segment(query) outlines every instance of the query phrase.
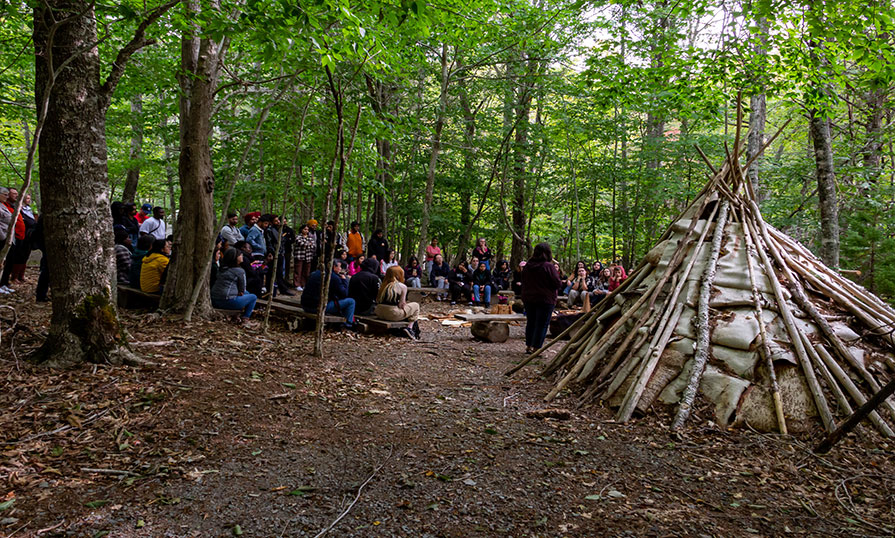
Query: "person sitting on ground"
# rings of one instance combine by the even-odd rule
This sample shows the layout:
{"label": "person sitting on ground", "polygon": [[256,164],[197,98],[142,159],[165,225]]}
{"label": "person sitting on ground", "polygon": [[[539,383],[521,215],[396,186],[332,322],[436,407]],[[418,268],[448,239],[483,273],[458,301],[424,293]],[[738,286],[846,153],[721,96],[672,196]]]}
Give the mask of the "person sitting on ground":
{"label": "person sitting on ground", "polygon": [[350,228],[345,239],[348,256],[351,261],[364,254],[366,243],[365,237],[360,230],[360,222],[354,221],[350,223]]}
{"label": "person sitting on ground", "polygon": [[255,260],[264,259],[267,251],[266,243],[264,235],[264,230],[269,223],[269,220],[262,223],[261,216],[259,216],[248,219],[252,224],[248,231],[244,234],[245,240],[252,249],[251,257]]}
{"label": "person sitting on ground", "polygon": [[588,277],[586,269],[581,266],[574,278],[568,292],[568,307],[574,307],[580,304],[583,306],[584,296],[593,291],[589,285]]}
{"label": "person sitting on ground", "polygon": [[[477,241],[477,245],[473,251],[473,255],[479,262],[483,262],[486,264],[486,268],[490,271],[491,267],[490,262],[493,256],[492,252],[487,245],[486,239],[480,237]],[[478,263],[475,263],[475,267],[478,267]]]}
{"label": "person sitting on ground", "polygon": [[293,250],[293,260],[294,270],[293,283],[297,291],[302,291],[311,272],[311,263],[314,257],[315,243],[316,238],[310,233],[310,229],[306,223],[300,227]]}
{"label": "person sitting on ground", "polygon": [[463,301],[467,302],[471,305],[472,290],[471,277],[471,273],[465,261],[460,261],[456,268],[452,271],[449,278],[451,298],[451,304],[455,305],[462,296]]}
{"label": "person sitting on ground", "polygon": [[[442,254],[442,249],[438,245],[438,239],[434,237],[430,240],[430,244],[425,247],[425,270],[427,275],[431,273],[434,260],[437,255]],[[428,285],[433,287],[433,282],[429,281]]]}
{"label": "person sitting on ground", "polygon": [[602,273],[604,268],[603,264],[599,260],[595,260],[592,265],[591,269],[589,272],[590,275],[598,279]]}
{"label": "person sitting on ground", "polygon": [[387,253],[385,258],[381,259],[380,264],[380,274],[384,276],[386,272],[390,267],[399,266],[397,259],[395,250],[391,249]]}
{"label": "person sitting on ground", "polygon": [[135,215],[134,214],[135,219],[139,225],[143,225],[141,224],[150,217],[153,208],[150,203],[144,203],[141,207],[140,211]]}
{"label": "person sitting on ground", "polygon": [[247,326],[257,301],[257,295],[247,292],[246,275],[244,269],[240,266],[243,262],[243,253],[235,248],[228,248],[224,253],[222,259],[222,267],[211,289],[211,301],[214,308],[229,310],[241,310],[241,315],[239,319],[242,324]]}
{"label": "person sitting on ground", "polygon": [[229,211],[227,215],[227,222],[220,231],[220,235],[231,247],[239,241],[244,240],[242,235],[237,227],[238,221],[238,214],[233,211]]}
{"label": "person sitting on ground", "polygon": [[262,273],[261,275],[252,260],[252,249],[246,241],[239,241],[232,247],[243,254],[240,266],[244,272],[246,280],[246,288],[248,292],[260,297],[263,293],[263,285],[264,279]]}
{"label": "person sitting on ground", "polygon": [[590,297],[590,304],[594,305],[609,294],[608,286],[611,275],[611,271],[605,267],[597,278],[592,279],[592,289]]}
{"label": "person sitting on ground", "polygon": [[418,326],[417,321],[419,317],[420,307],[419,303],[406,301],[407,287],[404,283],[404,270],[399,266],[392,266],[387,271],[379,291],[375,311],[376,317],[390,321],[408,321],[413,322],[414,327],[407,331],[408,336],[414,339],[418,338]]}
{"label": "person sitting on ground", "polygon": [[142,265],[144,259],[151,249],[154,239],[152,235],[141,235],[138,240],[136,245],[133,251],[128,278],[130,285],[135,288],[139,288],[140,284]]}
{"label": "person sitting on ground", "polygon": [[157,239],[152,244],[150,252],[143,258],[140,276],[140,289],[146,293],[160,294],[162,291],[170,258],[171,250],[170,243],[164,239]]}
{"label": "person sitting on ground", "polygon": [[429,284],[439,290],[445,290],[437,292],[436,301],[440,301],[446,299],[449,287],[449,280],[451,272],[449,265],[445,262],[442,254],[437,254],[434,258],[432,268],[429,274]]}
{"label": "person sitting on ground", "polygon": [[[342,262],[342,266],[346,269],[346,274],[349,264],[347,251],[343,249],[338,249],[335,254],[335,259],[336,259]],[[349,273],[348,276],[352,276]]]}
{"label": "person sitting on ground", "polygon": [[352,275],[348,283],[348,297],[354,299],[355,303],[355,315],[371,315],[375,308],[381,280],[378,274],[379,266],[375,260],[371,259],[367,259],[362,255],[358,257],[363,259],[361,266],[361,270]]}
{"label": "person sitting on ground", "polygon": [[367,245],[367,258],[375,257],[378,262],[385,260],[390,249],[389,244],[384,235],[383,230],[378,229],[373,232],[373,235]]}
{"label": "person sitting on ground", "polygon": [[164,208],[157,206],[152,208],[152,214],[153,216],[145,220],[140,226],[140,233],[152,235],[156,240],[163,240],[167,238],[166,224],[164,220],[165,214]]}
{"label": "person sitting on ground", "polygon": [[418,288],[422,287],[421,283],[422,271],[419,261],[415,256],[411,256],[408,265],[404,268],[405,280],[406,285],[411,288]]}
{"label": "person sitting on ground", "polygon": [[[351,262],[348,265],[348,275],[352,277],[359,273],[362,269],[367,259],[363,254],[361,254]],[[377,276],[379,273],[379,269],[377,260],[370,260],[377,265],[376,270]]]}
{"label": "person sitting on ground", "polygon": [[[348,297],[348,281],[340,262],[336,259],[333,264],[325,309],[325,314],[340,316],[346,318],[345,328],[353,328],[354,322],[355,300]],[[322,297],[322,289],[323,275],[320,270],[316,270],[310,276],[301,297],[301,306],[307,312],[316,313]]]}
{"label": "person sitting on ground", "polygon": [[498,264],[496,269],[492,274],[495,291],[509,290],[510,288],[512,277],[512,272],[510,268],[508,260],[501,260]]}
{"label": "person sitting on ground", "polygon": [[123,228],[115,228],[114,233],[116,265],[117,282],[120,284],[129,285],[129,277],[133,254],[131,250],[131,237],[127,230]]}
{"label": "person sitting on ground", "polygon": [[487,268],[486,261],[479,261],[477,269],[472,274],[471,278],[474,302],[479,305],[490,306],[492,290],[493,288],[492,274]]}
{"label": "person sitting on ground", "polygon": [[552,251],[548,243],[541,243],[535,246],[531,259],[523,268],[522,280],[522,299],[525,308],[526,322],[525,333],[526,353],[531,353],[543,346],[555,306],[560,279],[553,263]]}
{"label": "person sitting on ground", "polygon": [[620,286],[622,282],[628,278],[624,270],[624,268],[620,265],[613,265],[611,268],[611,275],[609,281],[608,287],[608,291],[611,292]]}

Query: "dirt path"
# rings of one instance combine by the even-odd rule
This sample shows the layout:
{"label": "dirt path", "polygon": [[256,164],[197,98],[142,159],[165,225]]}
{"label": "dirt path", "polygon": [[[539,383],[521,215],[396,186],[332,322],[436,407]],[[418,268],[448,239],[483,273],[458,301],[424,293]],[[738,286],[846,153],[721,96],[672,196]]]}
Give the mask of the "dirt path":
{"label": "dirt path", "polygon": [[[662,425],[668,417],[649,416],[629,425],[614,424],[607,409],[575,410],[569,396],[550,406],[572,408],[570,420],[536,419],[525,414],[546,407],[540,400],[550,387],[531,367],[512,380],[501,372],[523,356],[522,329],[515,327],[506,345],[472,342],[467,328],[442,328],[437,322],[423,321],[424,340],[331,334],[323,362],[310,357],[310,335],[288,333],[278,327],[266,337],[221,322],[184,324],[131,315],[125,318],[141,355],[162,365],[154,368],[116,368],[50,373],[15,364],[4,347],[5,381],[0,381],[0,503],[14,501],[0,513],[0,536],[98,536],[315,536],[347,511],[329,536],[665,536],[892,535],[895,522],[895,466],[890,445],[872,448],[853,440],[823,459],[811,455],[800,442],[707,427],[673,438]],[[48,307],[22,303],[34,328],[46,319]],[[19,355],[40,340],[23,333],[17,342]]]}

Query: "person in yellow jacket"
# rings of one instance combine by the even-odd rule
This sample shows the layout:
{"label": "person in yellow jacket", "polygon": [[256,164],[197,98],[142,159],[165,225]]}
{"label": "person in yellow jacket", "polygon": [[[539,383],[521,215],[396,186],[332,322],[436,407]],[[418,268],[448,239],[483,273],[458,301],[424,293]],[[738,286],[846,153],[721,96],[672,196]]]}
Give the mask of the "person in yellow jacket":
{"label": "person in yellow jacket", "polygon": [[146,293],[160,293],[168,265],[170,260],[171,248],[169,243],[165,239],[160,239],[153,242],[150,252],[143,258],[142,267],[140,275],[140,289]]}

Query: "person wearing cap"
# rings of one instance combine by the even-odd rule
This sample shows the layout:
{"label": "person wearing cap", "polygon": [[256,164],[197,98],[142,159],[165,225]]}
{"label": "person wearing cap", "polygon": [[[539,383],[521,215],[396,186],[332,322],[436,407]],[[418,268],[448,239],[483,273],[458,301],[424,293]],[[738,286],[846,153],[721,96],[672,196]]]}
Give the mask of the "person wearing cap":
{"label": "person wearing cap", "polygon": [[311,265],[311,270],[316,270],[319,264],[319,259],[323,251],[323,231],[318,228],[318,221],[312,218],[307,221],[310,233],[315,239],[315,247],[314,256]]}
{"label": "person wearing cap", "polygon": [[141,206],[141,210],[134,215],[134,217],[139,225],[142,225],[144,221],[150,218],[150,214],[153,208],[152,204],[145,203]]}
{"label": "person wearing cap", "polygon": [[236,225],[238,222],[238,214],[231,210],[227,215],[227,224],[223,226],[220,232],[221,237],[226,241],[229,246],[233,246],[239,241],[243,240],[243,237]]}
{"label": "person wearing cap", "polygon": [[152,235],[156,240],[163,240],[167,238],[166,224],[164,220],[165,216],[164,208],[157,206],[152,209],[153,215],[152,217],[146,219],[140,226],[140,233]]}
{"label": "person wearing cap", "polygon": [[244,241],[248,233],[261,216],[261,212],[251,212],[244,215],[243,219],[245,224],[238,229]]}

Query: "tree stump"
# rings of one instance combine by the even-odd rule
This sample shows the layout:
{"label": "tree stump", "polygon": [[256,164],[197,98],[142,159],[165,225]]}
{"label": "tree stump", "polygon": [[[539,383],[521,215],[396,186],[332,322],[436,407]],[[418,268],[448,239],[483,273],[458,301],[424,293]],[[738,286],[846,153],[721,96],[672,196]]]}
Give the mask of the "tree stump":
{"label": "tree stump", "polygon": [[508,323],[499,321],[476,321],[472,323],[471,330],[473,336],[477,339],[494,343],[501,343],[507,341],[509,334],[509,327]]}

